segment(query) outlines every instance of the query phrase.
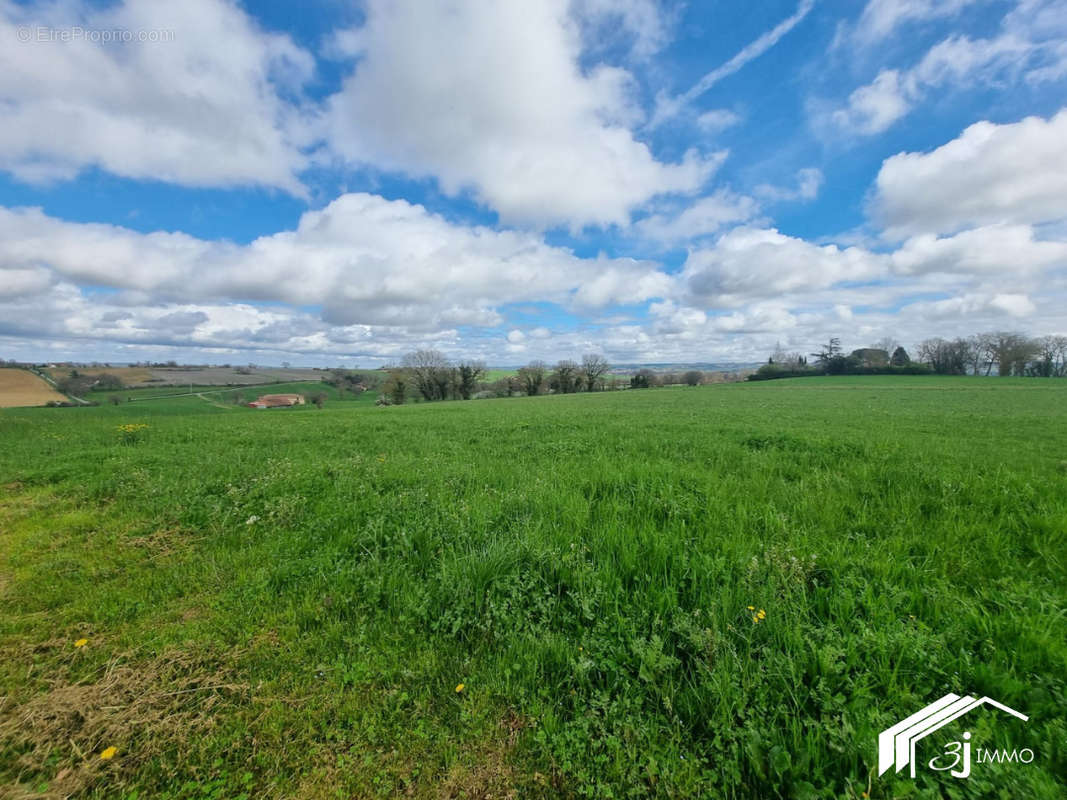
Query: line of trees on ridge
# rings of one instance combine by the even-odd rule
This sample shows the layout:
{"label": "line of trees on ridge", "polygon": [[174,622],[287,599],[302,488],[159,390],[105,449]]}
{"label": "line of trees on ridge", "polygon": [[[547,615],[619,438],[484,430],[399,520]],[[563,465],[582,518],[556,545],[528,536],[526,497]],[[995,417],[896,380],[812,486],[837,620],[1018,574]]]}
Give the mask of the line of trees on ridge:
{"label": "line of trees on ridge", "polygon": [[492,397],[534,396],[546,394],[564,394],[644,388],[685,383],[692,387],[709,381],[709,375],[698,370],[679,372],[657,372],[642,368],[628,378],[611,374],[611,366],[603,356],[595,353],[584,355],[580,362],[564,359],[553,365],[540,361],[533,361],[510,374],[491,381],[485,379],[489,373],[482,361],[451,361],[441,352],[434,350],[420,350],[405,355],[399,366],[387,368],[388,377],[381,386],[377,402],[381,405],[402,404],[410,400],[426,402],[454,399],[478,399]]}
{"label": "line of trees on ridge", "polygon": [[1067,377],[1067,336],[1055,335],[1032,337],[1016,332],[997,331],[952,339],[937,337],[925,339],[915,348],[916,358],[912,359],[907,350],[891,337],[886,337],[869,347],[856,349],[846,355],[839,338],[832,338],[809,358],[798,353],[787,353],[779,346],[749,380],[760,380],[828,374],[917,374],[1006,376],[1021,377]]}

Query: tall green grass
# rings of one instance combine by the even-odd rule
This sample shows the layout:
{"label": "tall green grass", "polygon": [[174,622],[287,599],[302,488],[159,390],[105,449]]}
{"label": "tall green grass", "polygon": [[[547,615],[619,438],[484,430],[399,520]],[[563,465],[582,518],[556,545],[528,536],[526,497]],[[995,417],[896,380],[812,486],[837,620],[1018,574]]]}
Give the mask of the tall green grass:
{"label": "tall green grass", "polygon": [[[612,797],[1059,797],[1064,793],[1067,653],[1064,558],[1067,521],[1067,386],[1063,382],[918,378],[826,378],[801,381],[377,408],[332,402],[321,412],[249,412],[160,401],[96,408],[0,412],[0,542],[2,722],[72,683],[95,687],[117,662],[148,672],[195,655],[205,677],[182,671],[176,713],[200,720],[187,737],[158,724],[129,725],[120,741],[103,741],[91,724],[0,741],[0,783],[53,791],[76,768],[88,794],[158,796],[473,796],[515,788],[519,796]],[[876,733],[949,691],[990,696],[1031,716],[1026,724],[982,710],[966,720],[982,747],[1032,748],[1033,764],[979,765],[965,782],[922,768],[916,780],[877,775]],[[116,425],[147,423],[135,444],[122,444]],[[84,771],[94,752],[110,743],[121,755]],[[221,690],[205,676],[227,663]]]}

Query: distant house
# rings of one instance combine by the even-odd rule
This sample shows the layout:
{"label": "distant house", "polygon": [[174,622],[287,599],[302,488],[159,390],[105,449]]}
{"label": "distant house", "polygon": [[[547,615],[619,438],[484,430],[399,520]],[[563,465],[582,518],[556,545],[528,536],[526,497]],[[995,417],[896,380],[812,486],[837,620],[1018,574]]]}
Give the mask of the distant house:
{"label": "distant house", "polygon": [[248,407],[262,409],[284,407],[290,407],[305,404],[305,397],[300,394],[273,394],[261,396],[256,400],[248,404]]}

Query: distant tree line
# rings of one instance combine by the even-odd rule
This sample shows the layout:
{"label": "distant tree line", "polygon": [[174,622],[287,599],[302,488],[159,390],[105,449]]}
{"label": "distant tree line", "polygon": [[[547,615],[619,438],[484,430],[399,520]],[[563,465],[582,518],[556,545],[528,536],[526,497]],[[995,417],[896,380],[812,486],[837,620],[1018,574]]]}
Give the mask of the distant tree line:
{"label": "distant tree line", "polygon": [[1046,336],[1033,338],[1017,332],[991,332],[949,340],[939,337],[927,338],[916,347],[914,361],[905,349],[889,336],[871,346],[845,353],[838,338],[832,338],[816,353],[809,354],[813,361],[798,353],[786,353],[779,344],[765,363],[747,380],[762,380],[819,375],[864,374],[888,374],[991,375],[1023,377],[1067,377],[1067,336]]}
{"label": "distant tree line", "polygon": [[400,364],[383,370],[387,376],[381,386],[377,402],[381,405],[396,405],[411,401],[426,402],[455,399],[474,399],[639,389],[682,384],[692,386],[741,378],[733,373],[706,373],[699,370],[657,372],[644,368],[629,376],[613,375],[611,366],[601,354],[585,354],[580,361],[565,359],[551,365],[535,359],[515,372],[489,381],[489,372],[481,361],[453,361],[437,350],[420,350],[405,355]]}
{"label": "distant tree line", "polygon": [[1000,331],[949,340],[938,337],[925,340],[919,346],[919,358],[938,374],[992,375],[1022,377],[1067,377],[1067,336],[1051,335],[1032,338],[1020,333]]}

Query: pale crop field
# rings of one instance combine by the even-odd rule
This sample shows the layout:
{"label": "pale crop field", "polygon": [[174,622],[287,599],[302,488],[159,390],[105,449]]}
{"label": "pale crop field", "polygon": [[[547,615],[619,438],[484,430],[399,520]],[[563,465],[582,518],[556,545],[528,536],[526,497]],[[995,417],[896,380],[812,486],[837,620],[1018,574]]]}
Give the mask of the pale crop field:
{"label": "pale crop field", "polygon": [[[150,381],[154,376],[150,368],[138,367],[87,367],[77,369],[83,375],[94,377],[105,375],[112,375],[119,378],[125,385],[132,386]],[[70,368],[57,367],[44,370],[53,380],[59,381],[69,376],[71,372]]]}
{"label": "pale crop field", "polygon": [[43,379],[26,370],[5,368],[0,370],[0,408],[31,406],[40,406],[52,401],[67,401],[66,397],[56,391]]}

